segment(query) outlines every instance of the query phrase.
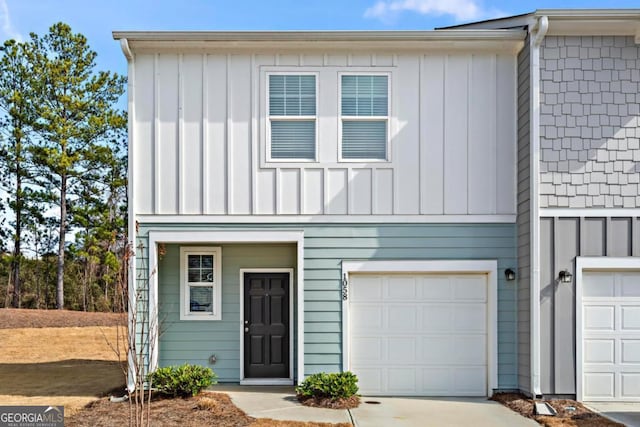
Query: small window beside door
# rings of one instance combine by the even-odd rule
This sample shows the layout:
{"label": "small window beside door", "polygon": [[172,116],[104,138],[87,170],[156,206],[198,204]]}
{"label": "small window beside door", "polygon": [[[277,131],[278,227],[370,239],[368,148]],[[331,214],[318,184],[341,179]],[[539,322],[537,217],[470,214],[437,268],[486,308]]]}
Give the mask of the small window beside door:
{"label": "small window beside door", "polygon": [[183,247],[181,251],[181,284],[180,289],[181,299],[180,320],[221,320],[221,247],[207,247],[203,248]]}

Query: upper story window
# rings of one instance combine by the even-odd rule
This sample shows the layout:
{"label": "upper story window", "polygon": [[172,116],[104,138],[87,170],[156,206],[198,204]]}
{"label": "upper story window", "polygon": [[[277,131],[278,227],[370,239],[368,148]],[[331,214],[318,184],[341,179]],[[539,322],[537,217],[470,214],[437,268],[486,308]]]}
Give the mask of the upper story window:
{"label": "upper story window", "polygon": [[341,148],[340,159],[344,161],[379,160],[387,160],[388,156],[389,97],[388,84],[388,75],[363,75],[341,74]]}
{"label": "upper story window", "polygon": [[181,305],[180,316],[181,320],[221,320],[221,247],[206,247],[202,248],[184,247],[181,250],[181,285],[180,289],[181,299]]}
{"label": "upper story window", "polygon": [[269,74],[268,79],[268,106],[269,140],[267,157],[271,161],[316,161],[317,110],[316,79],[316,74]]}

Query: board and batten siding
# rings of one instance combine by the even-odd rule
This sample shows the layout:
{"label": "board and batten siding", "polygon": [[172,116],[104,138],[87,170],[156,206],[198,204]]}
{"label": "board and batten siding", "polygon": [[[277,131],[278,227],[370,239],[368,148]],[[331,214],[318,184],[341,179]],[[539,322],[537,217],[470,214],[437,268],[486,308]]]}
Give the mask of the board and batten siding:
{"label": "board and batten siding", "polygon": [[[239,368],[240,350],[239,332],[240,294],[240,268],[291,268],[295,270],[296,264],[296,245],[286,244],[220,244],[222,251],[222,321],[180,321],[180,244],[166,244],[164,254],[158,261],[158,305],[161,334],[159,342],[159,367],[192,363],[211,367],[217,375],[220,382],[237,382],[240,376]],[[213,365],[208,364],[210,355],[215,355],[218,361]],[[295,312],[291,319],[294,324],[294,342],[296,337],[295,330]]]}
{"label": "board and batten siding", "polygon": [[[261,224],[261,229],[304,229],[304,317],[305,375],[321,372],[334,372],[342,370],[341,262],[345,260],[442,259],[498,259],[498,384],[501,389],[517,389],[517,339],[516,282],[505,282],[503,273],[506,268],[516,268],[516,226],[512,224],[326,224],[311,225],[290,224]],[[230,251],[223,246],[223,322],[188,322],[194,328],[193,343],[179,344],[184,349],[195,348],[181,356],[174,353],[163,353],[176,346],[177,335],[171,335],[171,328],[161,338],[160,355],[161,363],[177,362],[182,357],[202,363],[212,352],[196,341],[205,336],[215,338],[217,333],[200,330],[204,327],[214,332],[219,326],[225,349],[211,345],[212,351],[225,357],[215,368],[220,368],[221,379],[227,381],[238,380],[239,370],[233,367],[233,356],[239,355],[239,315],[238,278],[236,271],[228,272],[230,268],[262,266],[272,258],[262,261],[258,255],[265,249],[271,250],[271,245],[249,245],[248,259],[241,259],[243,248],[239,245],[232,245],[237,254],[232,262],[227,260]],[[250,225],[191,224],[187,223],[164,224],[141,223],[138,238],[138,274],[142,279],[137,285],[144,286],[148,268],[145,262],[148,231],[155,230],[199,230],[252,229]],[[167,253],[160,267],[160,275],[169,274],[159,279],[161,289],[160,302],[161,310],[179,296],[166,283],[178,281],[174,252],[178,253],[178,248],[167,244]],[[294,261],[288,253],[272,261],[274,265],[280,260]],[[190,336],[185,329],[179,340],[191,341]],[[176,328],[185,328],[180,322],[176,322]]]}
{"label": "board and batten siding", "polygon": [[[136,53],[133,68],[134,103],[132,144],[136,214],[189,215],[482,215],[516,214],[516,54],[487,51],[446,53],[440,51],[411,54],[325,52],[317,54],[237,53],[208,52],[196,53],[159,52]],[[265,153],[266,72],[279,71],[316,71],[318,78],[318,161],[302,163],[266,162]],[[380,71],[390,74],[390,160],[375,162],[339,162],[339,73],[353,71],[365,73]]]}
{"label": "board and batten siding", "polygon": [[[572,395],[576,393],[575,382],[576,345],[575,336],[575,257],[580,256],[610,256],[615,257],[640,256],[640,217],[543,217],[540,221],[540,322],[541,390],[543,394]],[[560,283],[558,279],[559,271],[567,269],[573,274],[574,283]]]}
{"label": "board and batten siding", "polygon": [[530,267],[531,263],[530,250],[530,195],[531,191],[530,184],[530,52],[528,36],[523,47],[518,56],[518,129],[517,192],[517,225],[518,265],[517,280],[518,284],[517,295],[518,330],[518,386],[520,390],[529,393],[531,389],[530,350]]}

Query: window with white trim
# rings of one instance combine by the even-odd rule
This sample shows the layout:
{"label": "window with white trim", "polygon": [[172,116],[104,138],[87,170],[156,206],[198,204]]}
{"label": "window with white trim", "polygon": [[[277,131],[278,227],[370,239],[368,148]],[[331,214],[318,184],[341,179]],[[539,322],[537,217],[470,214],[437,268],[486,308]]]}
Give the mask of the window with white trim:
{"label": "window with white trim", "polygon": [[344,161],[379,160],[388,160],[389,94],[388,75],[363,75],[341,74],[341,148],[340,159]]}
{"label": "window with white trim", "polygon": [[316,74],[268,74],[268,116],[269,130],[268,161],[316,161],[317,110],[316,79]]}
{"label": "window with white trim", "polygon": [[181,320],[221,320],[221,247],[182,247],[180,254],[180,297],[181,301],[180,316]]}

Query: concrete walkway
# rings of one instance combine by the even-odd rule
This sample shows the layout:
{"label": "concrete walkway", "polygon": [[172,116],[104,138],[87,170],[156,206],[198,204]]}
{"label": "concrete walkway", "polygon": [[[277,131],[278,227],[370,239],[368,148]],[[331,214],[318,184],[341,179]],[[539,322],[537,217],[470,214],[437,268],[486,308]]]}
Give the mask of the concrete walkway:
{"label": "concrete walkway", "polygon": [[[512,427],[539,427],[538,423],[530,419],[525,418],[496,402],[490,401],[485,398],[425,398],[418,397],[412,398],[388,397],[364,397],[360,406],[351,411],[357,427],[390,426],[422,427],[435,426]],[[379,402],[378,404],[366,402]]]}
{"label": "concrete walkway", "polygon": [[614,421],[622,423],[629,427],[640,427],[640,403],[594,402],[584,402],[584,405],[596,412]]}
{"label": "concrete walkway", "polygon": [[301,405],[295,396],[293,387],[289,386],[242,386],[235,384],[220,384],[209,388],[210,391],[226,393],[230,396],[234,404],[248,415],[257,418],[269,418],[277,420],[304,421],[309,421],[333,423],[351,423],[351,418],[347,410],[338,410],[319,408],[313,408]]}
{"label": "concrete walkway", "polygon": [[524,427],[537,427],[537,423],[519,415],[500,404],[483,398],[409,398],[363,397],[360,407],[348,411],[306,407],[299,403],[294,394],[293,387],[285,386],[242,386],[235,384],[221,384],[210,388],[211,391],[228,393],[235,405],[252,417],[297,421],[309,421],[333,423],[353,423],[358,427],[399,426],[412,426],[421,427],[425,426]]}

